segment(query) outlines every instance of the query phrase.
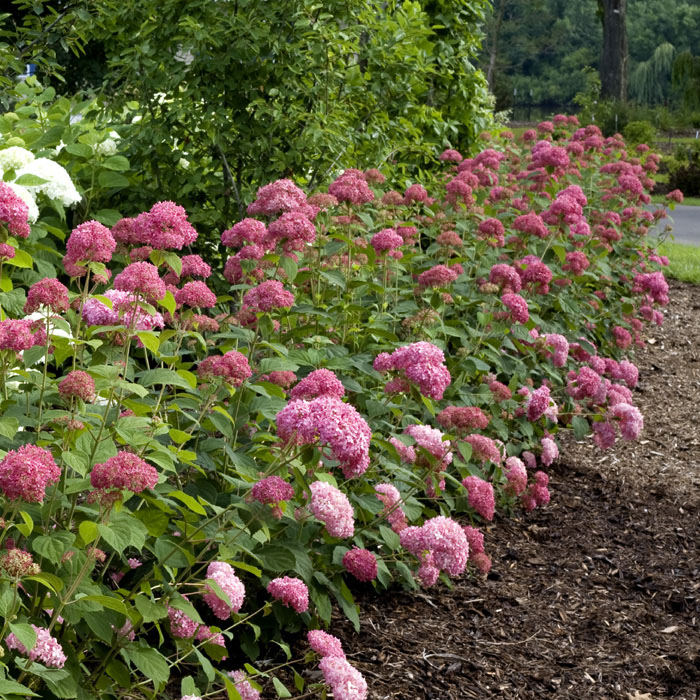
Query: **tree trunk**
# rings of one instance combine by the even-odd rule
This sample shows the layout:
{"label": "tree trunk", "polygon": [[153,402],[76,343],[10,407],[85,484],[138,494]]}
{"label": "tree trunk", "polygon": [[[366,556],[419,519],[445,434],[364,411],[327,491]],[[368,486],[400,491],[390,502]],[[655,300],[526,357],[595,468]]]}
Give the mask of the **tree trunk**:
{"label": "tree trunk", "polygon": [[599,69],[601,82],[601,97],[625,101],[627,94],[627,78],[628,48],[626,30],[626,0],[598,0],[600,15],[603,26],[603,44]]}
{"label": "tree trunk", "polygon": [[486,78],[491,92],[494,93],[494,71],[497,57],[499,36],[504,14],[505,0],[501,0],[498,7],[495,23],[492,28],[489,62]]}

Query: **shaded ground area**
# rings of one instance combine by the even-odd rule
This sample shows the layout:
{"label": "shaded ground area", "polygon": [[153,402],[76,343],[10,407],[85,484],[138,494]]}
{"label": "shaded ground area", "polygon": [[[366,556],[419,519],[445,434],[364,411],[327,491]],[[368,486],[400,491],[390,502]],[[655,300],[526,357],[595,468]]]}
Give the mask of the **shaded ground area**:
{"label": "shaded ground area", "polygon": [[551,505],[515,520],[497,519],[487,532],[486,545],[494,564],[488,579],[467,578],[456,583],[453,591],[438,586],[417,596],[399,592],[380,596],[359,594],[363,627],[358,636],[348,622],[336,621],[331,631],[341,636],[350,661],[366,675],[372,699],[422,700],[563,698],[568,699],[652,700],[657,698],[700,699],[700,421],[696,398],[700,390],[700,288],[674,282],[666,322],[637,357],[642,376],[636,398],[647,423],[640,443],[621,443],[605,454],[587,442],[568,441],[563,447],[563,458],[550,470]]}

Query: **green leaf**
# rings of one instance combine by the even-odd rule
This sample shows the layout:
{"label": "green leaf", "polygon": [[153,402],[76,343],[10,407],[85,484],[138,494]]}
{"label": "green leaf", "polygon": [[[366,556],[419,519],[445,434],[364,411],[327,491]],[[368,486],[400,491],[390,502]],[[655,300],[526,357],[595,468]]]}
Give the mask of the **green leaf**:
{"label": "green leaf", "polygon": [[174,594],[169,602],[169,606],[184,613],[193,620],[198,623],[202,624],[203,622],[199,614],[190,602],[180,594]]}
{"label": "green leaf", "polygon": [[149,647],[126,648],[124,652],[130,660],[145,677],[153,681],[155,689],[158,689],[168,681],[170,674],[170,668],[167,660],[161,653],[154,649]]}
{"label": "green leaf", "polygon": [[98,176],[98,181],[101,187],[106,188],[121,188],[128,187],[130,184],[129,180],[124,176],[116,172],[109,170],[102,170]]}
{"label": "green leaf", "polygon": [[128,159],[126,157],[118,155],[113,155],[104,160],[101,164],[101,166],[110,170],[123,172],[128,170],[130,166]]}
{"label": "green leaf", "polygon": [[582,439],[589,435],[591,431],[590,425],[587,419],[580,416],[574,416],[572,419],[572,427],[574,431],[574,434],[577,439]]}
{"label": "green leaf", "polygon": [[54,592],[58,592],[62,590],[64,586],[63,580],[56,575],[46,572],[42,572],[39,574],[25,577],[25,580],[32,580],[42,584]]}
{"label": "green leaf", "polygon": [[179,445],[184,443],[191,439],[192,439],[192,435],[184,431],[173,428],[169,430],[169,435],[172,440]]}
{"label": "green leaf", "polygon": [[152,537],[159,537],[165,533],[168,527],[170,521],[168,515],[164,512],[156,508],[150,508],[139,510],[134,512],[134,516],[143,523],[147,530],[148,534]]}
{"label": "green leaf", "polygon": [[169,385],[180,387],[186,389],[192,388],[190,382],[184,377],[175,371],[167,369],[159,368],[160,369],[148,370],[142,373],[139,378],[140,384],[145,387],[151,386],[156,384]]}
{"label": "green leaf", "polygon": [[97,523],[87,520],[80,523],[78,530],[81,538],[86,545],[96,540],[99,536],[99,532]]}
{"label": "green leaf", "polygon": [[168,493],[168,498],[174,498],[181,501],[183,503],[192,511],[200,515],[206,516],[206,511],[198,501],[191,496],[179,490]]}
{"label": "green leaf", "polygon": [[37,641],[37,637],[36,633],[31,625],[26,623],[9,623],[10,631],[15,634],[20,643],[29,651],[33,649]]}
{"label": "green leaf", "polygon": [[16,249],[14,257],[5,261],[5,265],[12,265],[16,267],[32,269],[33,265],[33,259],[31,255],[25,251],[20,249]]}
{"label": "green leaf", "polygon": [[284,271],[287,277],[289,283],[292,283],[296,277],[298,273],[298,266],[296,262],[291,258],[285,256],[280,259],[280,265]]}
{"label": "green leaf", "polygon": [[50,536],[41,535],[35,538],[32,543],[32,550],[54,564],[58,564],[66,551],[73,543],[75,539],[75,535],[66,531],[53,532]]}
{"label": "green leaf", "polygon": [[160,343],[158,334],[151,331],[141,331],[136,334],[146,348],[151,351],[154,355],[158,356],[160,354],[158,352]]}
{"label": "green leaf", "polygon": [[126,548],[130,546],[131,540],[131,534],[128,526],[111,523],[109,525],[101,523],[97,525],[100,536],[118,553],[122,553]]}
{"label": "green leaf", "polygon": [[116,224],[119,220],[123,218],[119,211],[112,209],[100,209],[93,215],[95,219],[104,225],[110,228]]}
{"label": "green leaf", "polygon": [[181,679],[181,688],[180,692],[181,696],[194,695],[199,695],[199,691],[192,676],[186,676]]}
{"label": "green leaf", "polygon": [[143,618],[145,623],[154,622],[167,617],[167,607],[162,604],[156,603],[143,595],[137,595],[133,601],[135,606]]}
{"label": "green leaf", "polygon": [[17,418],[11,417],[4,417],[0,419],[0,435],[1,435],[11,440],[15,437],[19,427],[19,422]]}
{"label": "green leaf", "polygon": [[292,551],[283,545],[279,544],[270,544],[257,551],[256,549],[255,553],[261,560],[264,568],[271,571],[278,572],[293,570],[297,561]]}
{"label": "green leaf", "polygon": [[278,697],[283,698],[287,698],[292,697],[290,692],[285,686],[277,677],[273,677],[273,684]]}
{"label": "green leaf", "polygon": [[174,315],[176,310],[176,304],[174,296],[171,291],[167,290],[164,298],[158,302],[162,306],[172,315]]}
{"label": "green leaf", "polygon": [[15,523],[15,527],[26,537],[30,536],[33,530],[34,524],[33,520],[29,514],[21,510],[19,514],[23,520],[23,524],[19,524]]}
{"label": "green leaf", "polygon": [[39,696],[26,686],[11,680],[0,679],[0,697],[4,697],[8,695],[32,696],[37,697]]}
{"label": "green leaf", "polygon": [[79,599],[81,600],[95,602],[106,608],[113,610],[128,617],[127,609],[123,602],[114,597],[103,595],[90,595]]}
{"label": "green leaf", "polygon": [[45,184],[49,182],[49,180],[43,178],[33,174],[28,173],[20,176],[14,181],[15,184],[20,185],[26,187],[32,187],[39,186]]}

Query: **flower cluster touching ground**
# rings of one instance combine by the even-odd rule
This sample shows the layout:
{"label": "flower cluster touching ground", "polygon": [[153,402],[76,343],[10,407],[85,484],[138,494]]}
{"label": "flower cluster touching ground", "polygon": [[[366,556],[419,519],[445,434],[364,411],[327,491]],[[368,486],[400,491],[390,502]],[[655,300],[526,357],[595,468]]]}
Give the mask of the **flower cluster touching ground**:
{"label": "flower cluster touching ground", "polygon": [[[299,695],[331,691],[336,699],[363,700],[369,691],[360,669],[328,630],[335,605],[360,629],[353,590],[428,587],[461,575],[484,577],[497,564],[488,556],[488,532],[502,517],[544,507],[554,498],[548,472],[559,457],[559,436],[568,429],[602,449],[642,436],[644,418],[634,402],[639,373],[632,354],[662,317],[669,291],[662,269],[668,263],[647,241],[648,230],[662,215],[647,208],[657,157],[646,149],[629,151],[620,137],[604,138],[598,128],[561,115],[520,136],[491,134],[486,148],[466,155],[448,146],[417,182],[383,168],[348,168],[312,193],[286,178],[261,186],[241,217],[220,233],[224,260],[197,234],[198,218],[175,202],[163,201],[132,217],[81,221],[60,237],[41,217],[42,196],[70,205],[80,198],[67,175],[25,149],[0,148],[0,171],[35,174],[48,181],[31,192],[0,182],[0,355],[3,414],[0,418],[0,491],[5,511],[0,523],[0,596],[8,679],[20,684],[16,694],[51,693],[60,697],[123,693],[123,687],[153,686],[149,694],[177,697],[190,700],[224,692],[254,700],[271,687],[284,696],[276,670],[319,657],[318,683],[294,671]],[[296,660],[285,633],[307,629],[309,647]]]}

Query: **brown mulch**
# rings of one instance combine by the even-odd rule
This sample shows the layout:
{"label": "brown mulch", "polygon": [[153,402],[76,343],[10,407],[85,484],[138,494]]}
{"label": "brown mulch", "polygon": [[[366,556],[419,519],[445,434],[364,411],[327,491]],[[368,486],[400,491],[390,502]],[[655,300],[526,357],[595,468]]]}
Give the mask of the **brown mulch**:
{"label": "brown mulch", "polygon": [[487,530],[486,546],[494,565],[488,578],[463,578],[451,590],[440,585],[415,595],[401,592],[359,595],[363,625],[358,635],[347,621],[336,620],[331,631],[341,637],[350,661],[366,676],[373,700],[542,699],[653,700],[657,698],[700,699],[700,432],[696,398],[700,392],[700,287],[673,282],[666,320],[636,357],[641,377],[635,400],[645,416],[645,429],[639,443],[620,443],[604,454],[589,441],[564,441],[561,460],[550,469],[551,505],[515,519],[498,518]]}

